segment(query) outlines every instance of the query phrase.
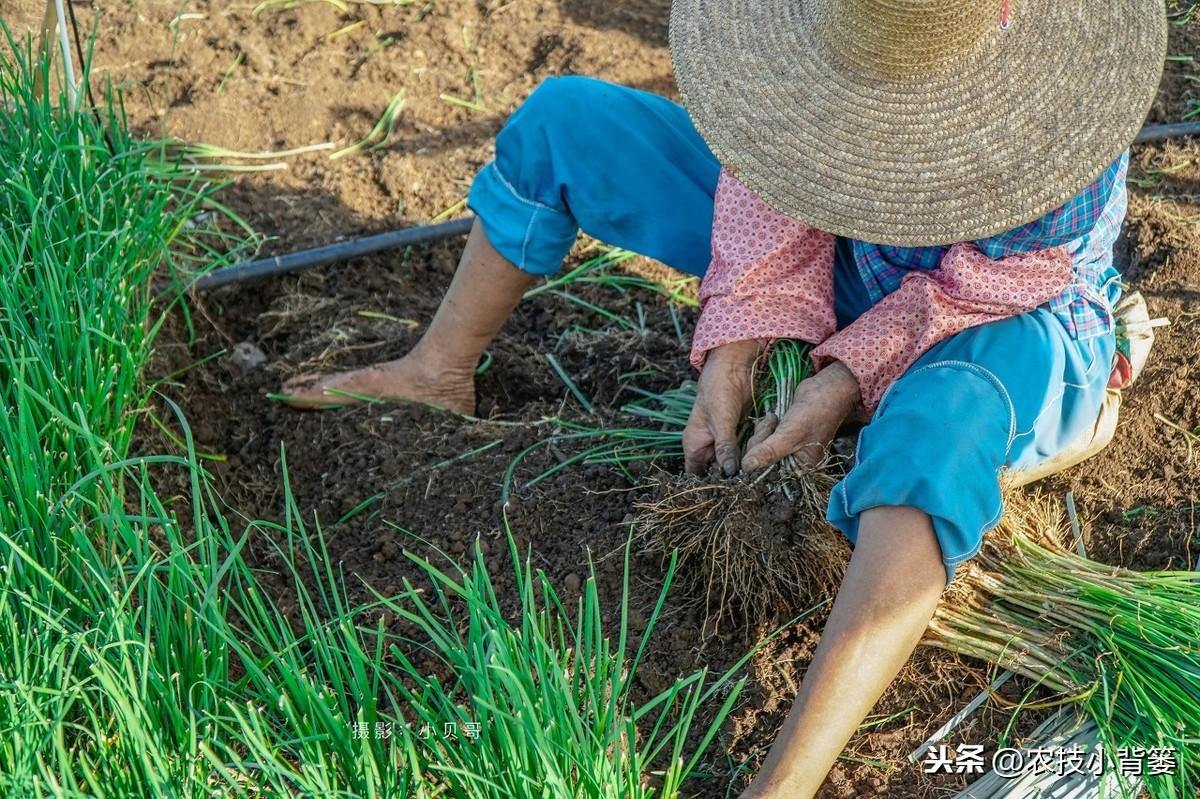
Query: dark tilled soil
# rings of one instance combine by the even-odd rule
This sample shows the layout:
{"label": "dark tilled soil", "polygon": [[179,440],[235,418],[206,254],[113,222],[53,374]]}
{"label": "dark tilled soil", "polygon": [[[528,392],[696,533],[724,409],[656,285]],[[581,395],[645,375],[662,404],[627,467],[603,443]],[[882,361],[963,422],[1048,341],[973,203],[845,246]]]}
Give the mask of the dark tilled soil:
{"label": "dark tilled soil", "polygon": [[[345,365],[399,354],[418,333],[360,325],[352,314],[371,293],[381,305],[426,319],[448,276],[431,270],[415,270],[402,297],[390,294],[399,270],[383,260],[316,280],[305,277],[242,317],[242,294],[205,298],[207,313],[222,320],[195,347],[162,347],[163,370],[235,340],[255,339],[272,355],[271,365],[245,374],[225,356],[188,374],[185,386],[170,393],[186,410],[200,449],[229,457],[224,463],[208,463],[232,506],[277,516],[281,505],[282,451],[300,509],[321,518],[329,550],[345,571],[387,594],[418,576],[403,550],[428,551],[403,530],[411,530],[465,566],[479,540],[501,596],[515,591],[503,530],[500,483],[514,456],[552,431],[547,416],[613,425],[621,403],[632,398],[619,376],[655,369],[632,380],[658,390],[687,379],[686,354],[664,304],[651,296],[621,300],[594,288],[584,296],[630,314],[639,300],[647,310],[646,332],[567,335],[555,355],[599,409],[592,418],[580,410],[540,354],[573,325],[600,325],[560,299],[535,299],[522,308],[493,350],[493,366],[480,378],[481,407],[490,408],[489,420],[470,424],[438,411],[410,405],[381,405],[318,413],[298,413],[263,399],[298,362],[318,358],[331,329],[348,326],[335,362]],[[573,600],[591,560],[611,625],[617,624],[624,552],[636,502],[644,493],[620,471],[600,466],[573,466],[528,489],[524,484],[574,451],[566,445],[532,452],[518,470],[506,517],[519,547]],[[902,713],[896,720],[855,741],[831,779],[829,796],[911,795],[952,781],[927,781],[903,758],[987,683],[986,670],[947,654],[923,649],[878,709],[880,716]],[[824,613],[820,610],[766,645],[746,670],[751,678],[745,698],[707,766],[714,778],[695,788],[698,796],[724,797],[732,776],[735,786],[755,768],[784,716],[815,645]],[[664,690],[674,677],[700,667],[721,671],[804,607],[756,607],[752,620],[736,609],[713,630],[694,587],[701,576],[686,571],[679,576],[639,678],[643,699]],[[631,630],[642,633],[662,586],[664,563],[633,540]],[[997,710],[978,715],[963,732],[965,739],[996,740],[1010,717]],[[268,569],[282,566],[267,539],[252,542],[254,561]],[[268,578],[287,608],[294,608],[287,581]],[[307,318],[285,315],[325,301],[327,305]],[[368,600],[368,591],[351,579],[352,599]]]}
{"label": "dark tilled soil", "polygon": [[[638,322],[631,332],[555,297],[540,297],[521,306],[493,348],[494,364],[479,380],[481,422],[468,423],[432,409],[383,405],[325,413],[294,413],[264,398],[292,373],[364,364],[401,355],[414,343],[449,281],[461,242],[451,241],[196,299],[194,339],[176,319],[162,340],[154,372],[164,375],[249,340],[268,356],[265,366],[244,372],[225,354],[192,369],[163,390],[183,407],[202,450],[225,458],[208,463],[231,505],[256,518],[281,515],[283,456],[300,509],[321,522],[332,560],[380,591],[391,592],[415,574],[402,552],[424,547],[403,531],[412,531],[462,564],[479,541],[501,593],[511,592],[499,485],[513,457],[549,432],[548,416],[612,424],[632,384],[659,391],[690,377],[685,346],[695,312],[680,309],[678,330],[663,299],[591,288],[581,294]],[[590,74],[674,95],[665,38],[667,0],[446,2],[387,7],[352,5],[346,13],[320,2],[285,11],[211,2],[146,1],[102,1],[97,69],[126,88],[131,122],[143,129],[243,150],[274,150],[327,141],[343,146],[366,134],[396,90],[405,89],[407,104],[390,147],[333,162],[322,152],[291,159],[289,170],[242,177],[228,192],[229,203],[269,239],[264,251],[280,252],[368,232],[424,222],[461,200],[504,118],[545,75]],[[1140,568],[1187,567],[1200,551],[1192,538],[1200,500],[1200,443],[1175,430],[1200,428],[1200,209],[1200,146],[1169,143],[1135,149],[1127,278],[1150,302],[1152,315],[1169,317],[1142,381],[1127,394],[1116,442],[1099,457],[1046,483],[1053,492],[1074,491],[1093,558]],[[638,479],[598,466],[573,466],[530,488],[527,481],[569,456],[569,448],[536,450],[518,470],[506,517],[518,544],[570,596],[593,562],[600,595],[614,615]],[[906,761],[908,753],[988,683],[988,668],[943,653],[921,649],[875,712],[897,718],[855,738],[830,777],[824,797],[946,796],[958,779],[928,777]],[[765,644],[748,667],[748,692],[708,757],[710,778],[691,785],[697,797],[733,797],[756,768],[786,713],[817,640],[821,611]],[[667,606],[639,679],[642,698],[664,689],[673,677],[702,665],[719,672],[802,607],[760,608],[753,624],[736,615],[712,630],[684,574]],[[1150,122],[1176,121],[1200,100],[1195,61],[1172,60]],[[664,565],[634,542],[632,577],[634,631],[644,628],[662,583]],[[976,713],[955,736],[959,742],[995,742],[1009,722],[1008,711],[993,706]],[[571,397],[544,356],[551,351],[597,408],[590,418]],[[20,32],[39,18],[41,0],[5,2],[3,17]],[[1195,25],[1172,29],[1172,54],[1186,56],[1200,51],[1200,32]],[[267,570],[278,565],[268,540],[251,541],[251,558]],[[288,584],[268,578],[286,611],[295,607]],[[467,110],[440,97],[471,99],[487,111]],[[148,433],[142,447],[162,450],[172,443]],[[1013,680],[1004,690],[1013,699],[1026,687]],[[356,599],[368,596],[358,581],[348,580]]]}

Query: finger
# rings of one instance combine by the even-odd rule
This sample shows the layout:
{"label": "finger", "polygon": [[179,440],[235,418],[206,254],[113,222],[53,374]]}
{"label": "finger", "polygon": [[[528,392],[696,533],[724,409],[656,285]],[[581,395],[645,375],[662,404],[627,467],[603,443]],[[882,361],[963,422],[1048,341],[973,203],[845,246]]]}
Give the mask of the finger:
{"label": "finger", "polygon": [[745,418],[746,407],[732,397],[725,397],[725,401],[718,405],[709,426],[714,439],[716,460],[725,477],[734,477],[738,472],[742,455],[738,440],[738,431],[740,424]]}
{"label": "finger", "polygon": [[801,408],[792,407],[779,422],[774,432],[754,447],[748,449],[742,464],[744,470],[751,471],[767,467],[798,451],[811,443],[811,427],[808,422],[808,414]]}
{"label": "finger", "polygon": [[714,441],[715,456],[722,472],[725,477],[733,477],[738,473],[741,453],[737,438],[738,413],[727,413],[714,420],[712,426]]}
{"label": "finger", "polygon": [[771,465],[782,459],[787,454],[783,452],[781,443],[777,440],[777,436],[773,434],[752,449],[748,450],[742,461],[742,468],[748,472],[755,471]]}
{"label": "finger", "polygon": [[828,454],[829,442],[825,442],[813,440],[801,445],[791,453],[802,464],[806,466],[815,466],[822,462]]}
{"label": "finger", "polygon": [[746,445],[747,453],[774,433],[778,426],[779,420],[778,415],[773,412],[768,412],[756,421],[754,430]]}
{"label": "finger", "polygon": [[748,451],[743,459],[742,468],[747,471],[753,471],[770,466],[792,455],[802,464],[808,466],[815,466],[823,460],[827,452],[827,444],[820,441],[806,440],[806,436],[793,435],[784,429],[769,437],[753,449]]}
{"label": "finger", "polygon": [[707,471],[708,465],[714,460],[714,447],[712,445],[691,451],[685,450],[685,473],[692,476],[703,476]]}
{"label": "finger", "polygon": [[684,430],[682,440],[685,462],[685,472],[690,475],[703,476],[714,457],[713,437],[708,432],[706,427],[690,423]]}
{"label": "finger", "polygon": [[722,437],[717,439],[715,446],[715,455],[724,477],[733,477],[739,472],[740,450],[735,439],[731,437]]}

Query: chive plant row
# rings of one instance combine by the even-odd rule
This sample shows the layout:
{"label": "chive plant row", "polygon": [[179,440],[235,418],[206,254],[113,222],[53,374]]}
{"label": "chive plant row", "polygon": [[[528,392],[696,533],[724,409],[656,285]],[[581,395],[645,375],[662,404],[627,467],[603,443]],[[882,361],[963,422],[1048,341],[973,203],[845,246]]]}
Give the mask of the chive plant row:
{"label": "chive plant row", "polygon": [[[701,753],[737,697],[728,676],[686,676],[661,695],[635,705],[630,678],[646,639],[634,643],[624,626],[604,629],[593,583],[575,610],[513,553],[513,570],[523,600],[516,616],[506,615],[478,561],[470,572],[413,557],[416,581],[399,594],[354,605],[317,524],[300,513],[285,477],[280,521],[251,521],[227,507],[202,470],[184,414],[144,380],[155,337],[180,296],[151,291],[152,275],[184,276],[236,260],[243,227],[169,142],[146,142],[129,135],[118,93],[106,92],[100,108],[68,109],[59,92],[43,96],[32,88],[53,72],[8,34],[0,48],[0,476],[0,796],[117,797],[498,797],[541,795],[564,784],[583,797],[671,797],[700,764]],[[290,592],[290,619],[263,587],[245,555],[251,542],[276,548]],[[166,454],[133,454],[134,430],[157,401],[180,447]],[[177,497],[156,492],[155,483],[172,470],[187,490]],[[479,736],[445,735],[447,723],[478,721]],[[697,708],[710,699],[717,707],[704,728],[696,728]],[[408,638],[382,622],[385,611],[407,622]],[[415,723],[437,724],[438,738],[421,737]]]}

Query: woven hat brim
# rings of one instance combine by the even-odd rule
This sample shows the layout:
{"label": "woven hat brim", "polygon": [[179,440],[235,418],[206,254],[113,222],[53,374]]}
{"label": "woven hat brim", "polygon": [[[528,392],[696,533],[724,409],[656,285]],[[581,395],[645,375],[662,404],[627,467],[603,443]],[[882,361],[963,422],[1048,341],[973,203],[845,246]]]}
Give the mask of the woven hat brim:
{"label": "woven hat brim", "polygon": [[1133,140],[1145,119],[1161,77],[1167,43],[1167,24],[1163,0],[1021,0],[1012,24],[949,69],[887,80],[849,66],[816,37],[810,0],[675,0],[672,10],[671,47],[678,85],[693,122],[723,166],[778,210],[826,232],[881,244],[922,246],[980,239],[1025,224],[1058,207],[1093,181]]}

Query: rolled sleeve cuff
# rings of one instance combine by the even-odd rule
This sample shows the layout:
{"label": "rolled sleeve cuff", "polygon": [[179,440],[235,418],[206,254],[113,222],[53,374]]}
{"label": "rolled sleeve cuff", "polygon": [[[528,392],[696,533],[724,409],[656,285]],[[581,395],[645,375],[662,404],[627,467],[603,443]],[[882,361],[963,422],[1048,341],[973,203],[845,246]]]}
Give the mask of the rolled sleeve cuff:
{"label": "rolled sleeve cuff", "polygon": [[508,261],[524,271],[541,276],[555,274],[577,237],[578,229],[573,218],[562,210],[522,197],[492,161],[474,179],[467,203],[481,221],[490,244]]}
{"label": "rolled sleeve cuff", "polygon": [[806,316],[791,297],[737,296],[711,297],[705,304],[696,328],[692,343],[691,362],[696,369],[701,369],[709,351],[733,342],[753,340],[766,341],[789,338],[815,344],[826,337],[833,323],[822,314]]}
{"label": "rolled sleeve cuff", "polygon": [[[846,366],[859,383],[863,406],[868,413],[873,412],[887,388],[918,359],[935,335],[939,319],[933,308],[937,305],[933,285],[909,281],[897,292],[890,295],[870,309],[851,325],[836,333],[813,350],[811,357],[816,368],[821,369],[836,360]],[[923,302],[911,302],[912,297],[904,295],[923,295]]]}
{"label": "rolled sleeve cuff", "polygon": [[[877,415],[860,434],[854,467],[832,491],[826,518],[853,542],[857,540],[861,515],[872,508],[903,506],[919,509],[930,516],[940,549],[948,583],[953,580],[957,566],[978,554],[984,534],[999,522],[1003,509],[999,476],[1011,450],[1017,418],[1010,394],[998,377],[981,366],[957,361],[939,361],[914,370],[884,396]],[[902,468],[909,463],[922,465],[919,469]]]}

